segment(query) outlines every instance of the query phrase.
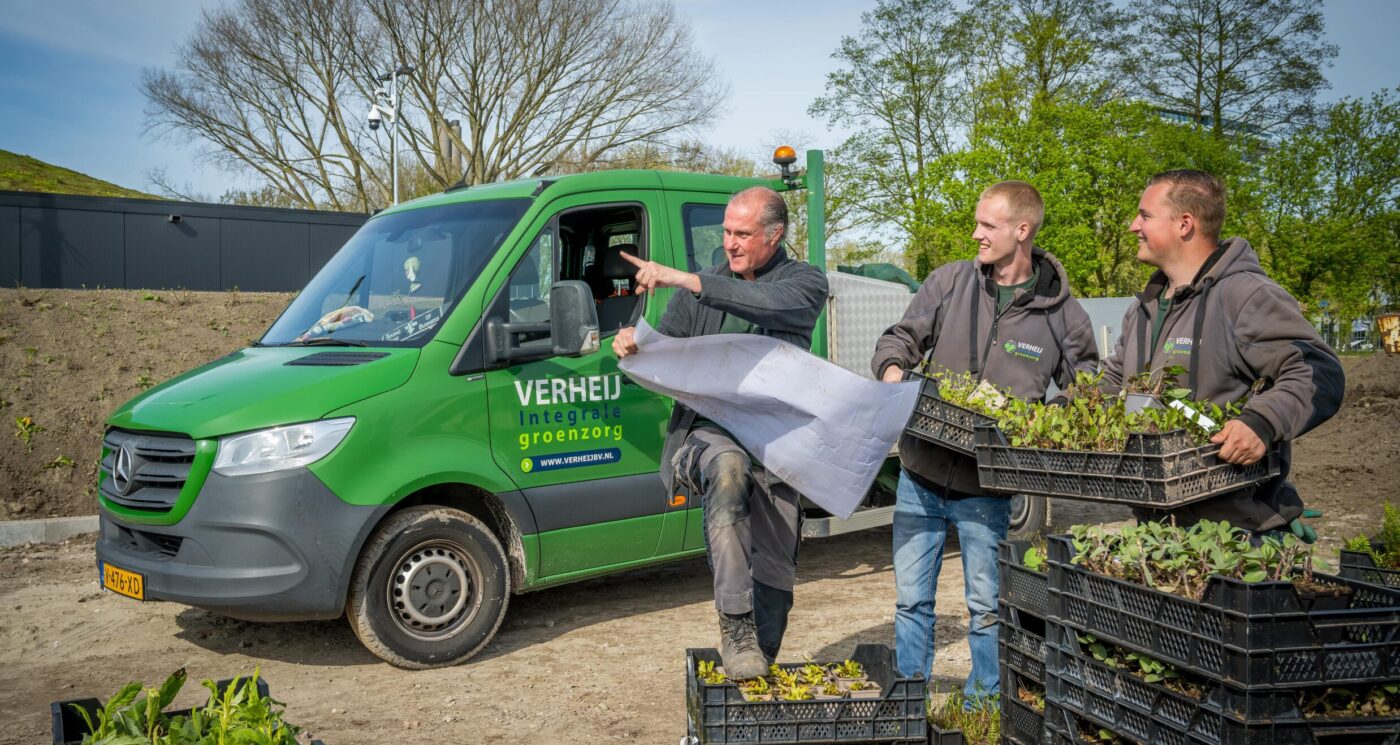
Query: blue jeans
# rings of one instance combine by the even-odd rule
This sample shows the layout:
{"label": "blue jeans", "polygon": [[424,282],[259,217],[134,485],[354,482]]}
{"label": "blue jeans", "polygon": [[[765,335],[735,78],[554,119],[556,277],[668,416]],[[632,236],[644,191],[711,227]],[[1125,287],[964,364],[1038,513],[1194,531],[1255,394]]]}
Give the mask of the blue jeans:
{"label": "blue jeans", "polygon": [[945,541],[950,523],[957,528],[965,578],[965,594],[970,616],[968,636],[972,668],[963,691],[968,701],[999,694],[997,605],[998,597],[997,543],[1005,538],[1009,522],[1009,498],[986,496],[949,500],[915,483],[901,471],[893,523],[893,556],[896,588],[895,639],[897,664],[902,674],[931,676],[934,654],[935,600]]}

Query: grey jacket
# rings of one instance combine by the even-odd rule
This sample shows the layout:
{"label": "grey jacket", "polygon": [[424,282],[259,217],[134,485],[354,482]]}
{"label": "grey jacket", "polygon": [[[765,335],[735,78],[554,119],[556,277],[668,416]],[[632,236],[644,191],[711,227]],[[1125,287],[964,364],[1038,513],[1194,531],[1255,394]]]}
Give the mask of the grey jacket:
{"label": "grey jacket", "polygon": [[[900,322],[887,329],[876,345],[871,367],[878,380],[890,364],[909,371],[930,353],[930,371],[968,372],[1024,399],[1042,399],[1052,379],[1063,387],[1072,381],[1076,371],[1095,371],[1098,366],[1098,353],[1089,316],[1070,294],[1068,277],[1058,259],[1036,246],[1031,255],[1041,278],[1032,291],[1018,290],[1011,303],[997,314],[997,287],[988,268],[973,260],[943,264],[925,280]],[[902,467],[917,480],[950,496],[980,494],[974,459],[905,434],[899,444]]]}
{"label": "grey jacket", "polygon": [[[699,295],[681,290],[675,291],[656,329],[671,337],[686,338],[719,333],[726,314],[731,314],[756,325],[755,332],[810,350],[813,329],[829,295],[827,278],[821,270],[809,263],[792,260],[781,247],[767,264],[756,272],[753,282],[735,276],[724,262],[701,272],[702,291]],[[660,475],[669,493],[675,494],[674,456],[684,442],[698,415],[692,410],[678,403],[672,410],[660,465]]]}
{"label": "grey jacket", "polygon": [[[1105,365],[1104,386],[1116,392],[1125,380],[1141,372],[1174,365],[1185,366],[1189,372],[1183,386],[1194,390],[1194,397],[1222,404],[1243,399],[1257,379],[1265,381],[1265,389],[1247,402],[1239,419],[1267,443],[1282,443],[1282,475],[1256,488],[1218,497],[1174,511],[1180,521],[1226,520],[1238,527],[1258,531],[1282,528],[1301,514],[1302,504],[1295,489],[1285,481],[1292,456],[1288,442],[1329,419],[1341,407],[1345,379],[1338,357],[1301,313],[1298,302],[1264,273],[1254,249],[1242,238],[1233,238],[1220,244],[1190,285],[1177,291],[1161,329],[1157,345],[1150,348],[1153,322],[1159,310],[1158,302],[1169,281],[1160,271],[1154,274],[1124,317],[1114,352]],[[1140,517],[1160,520],[1165,514],[1143,512]]]}

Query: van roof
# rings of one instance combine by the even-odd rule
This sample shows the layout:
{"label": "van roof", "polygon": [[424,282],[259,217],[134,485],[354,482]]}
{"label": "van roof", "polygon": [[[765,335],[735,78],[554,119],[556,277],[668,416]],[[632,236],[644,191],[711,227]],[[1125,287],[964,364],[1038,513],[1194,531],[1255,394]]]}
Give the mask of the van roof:
{"label": "van roof", "polygon": [[449,204],[496,199],[527,198],[547,195],[553,197],[586,192],[631,189],[707,192],[728,195],[753,185],[769,185],[782,191],[788,188],[776,180],[671,171],[643,170],[609,170],[557,176],[546,176],[485,184],[455,189],[423,197],[386,209],[380,214]]}

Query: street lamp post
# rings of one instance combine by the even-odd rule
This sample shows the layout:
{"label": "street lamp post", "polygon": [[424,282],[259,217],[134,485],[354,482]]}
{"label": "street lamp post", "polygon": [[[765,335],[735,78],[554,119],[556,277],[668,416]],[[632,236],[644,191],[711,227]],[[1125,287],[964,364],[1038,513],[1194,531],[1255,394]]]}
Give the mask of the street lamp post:
{"label": "street lamp post", "polygon": [[[390,83],[387,97],[382,87],[375,91],[376,100],[371,106],[368,116],[369,125],[372,130],[378,128],[381,121],[386,120],[391,134],[391,175],[393,198],[393,205],[399,203],[398,143],[399,98],[397,81],[399,77],[409,75],[415,71],[415,66],[401,64],[398,68],[379,77],[377,81]],[[381,106],[381,102],[387,103],[387,107]]]}

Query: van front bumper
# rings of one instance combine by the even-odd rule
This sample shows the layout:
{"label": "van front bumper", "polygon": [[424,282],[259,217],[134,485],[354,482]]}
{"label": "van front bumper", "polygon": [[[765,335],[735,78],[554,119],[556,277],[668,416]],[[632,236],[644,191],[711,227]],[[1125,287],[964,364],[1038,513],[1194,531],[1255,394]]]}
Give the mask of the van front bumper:
{"label": "van front bumper", "polygon": [[227,477],[211,472],[185,517],[172,526],[148,526],[126,521],[102,509],[97,552],[99,571],[102,563],[143,575],[145,599],[176,602],[251,621],[334,619],[342,614],[350,576],[360,548],[389,506],[357,506],[344,503],[307,469],[303,468],[253,476]]}

